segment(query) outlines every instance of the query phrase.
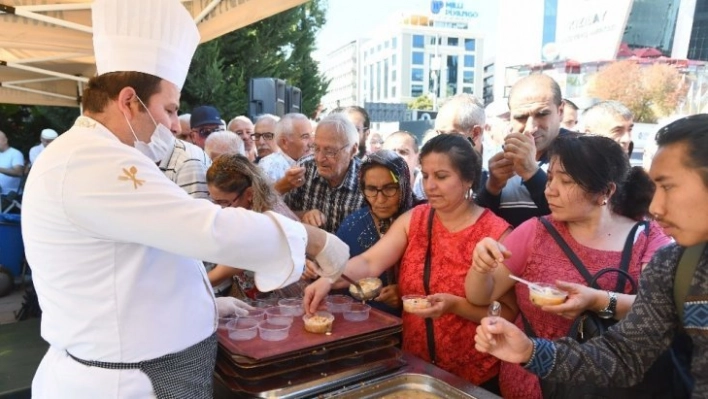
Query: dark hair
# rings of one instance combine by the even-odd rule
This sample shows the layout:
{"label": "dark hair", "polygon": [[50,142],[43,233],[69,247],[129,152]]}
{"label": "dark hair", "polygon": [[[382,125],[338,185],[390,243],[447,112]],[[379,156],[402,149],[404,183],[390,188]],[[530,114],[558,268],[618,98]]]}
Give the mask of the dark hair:
{"label": "dark hair", "polygon": [[682,157],[682,161],[688,168],[695,169],[702,179],[705,186],[708,187],[708,114],[698,114],[679,119],[673,122],[659,130],[656,135],[656,144],[660,147],[683,143],[685,147],[686,157]]}
{"label": "dark hair", "polygon": [[152,75],[139,72],[127,71],[129,72],[113,72],[104,74],[91,78],[83,92],[82,99],[82,104],[84,111],[99,113],[104,111],[110,100],[116,100],[121,90],[127,87],[132,87],[140,99],[144,101],[146,106],[149,106],[149,100],[155,94],[160,92],[162,79]]}
{"label": "dark hair", "polygon": [[349,106],[345,107],[338,107],[333,110],[332,113],[342,113],[357,112],[363,116],[364,120],[364,128],[370,128],[370,119],[367,111],[363,107],[357,106]]}
{"label": "dark hair", "polygon": [[449,158],[452,165],[458,172],[462,179],[472,183],[472,189],[475,193],[479,187],[481,181],[482,165],[482,160],[480,155],[473,147],[471,142],[464,136],[460,134],[442,134],[432,138],[425,143],[422,148],[419,157],[421,164],[424,158],[431,153],[435,153],[446,154]]}
{"label": "dark hair", "polygon": [[626,153],[619,144],[609,138],[595,135],[567,134],[556,138],[548,151],[551,159],[556,158],[562,165],[565,171],[586,193],[599,195],[608,194],[612,183],[616,186],[615,192],[610,199],[610,205],[613,212],[635,220],[640,220],[648,215],[648,209],[654,193],[655,186],[645,171],[640,167],[631,167]]}
{"label": "dark hair", "polygon": [[359,171],[359,183],[362,193],[365,185],[364,180],[366,172],[373,167],[380,166],[384,167],[391,172],[399,185],[401,196],[401,200],[399,204],[399,211],[395,214],[398,216],[411,208],[413,203],[412,190],[410,184],[410,172],[407,164],[405,160],[395,152],[390,150],[380,150],[367,155],[363,159]]}

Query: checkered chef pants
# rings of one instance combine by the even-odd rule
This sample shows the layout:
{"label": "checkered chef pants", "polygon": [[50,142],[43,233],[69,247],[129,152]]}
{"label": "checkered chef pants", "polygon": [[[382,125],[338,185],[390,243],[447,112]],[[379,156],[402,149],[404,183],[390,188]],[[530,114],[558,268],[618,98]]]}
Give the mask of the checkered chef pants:
{"label": "checkered chef pants", "polygon": [[216,333],[206,339],[180,352],[169,354],[153,359],[135,363],[114,363],[84,360],[68,354],[74,360],[87,366],[118,370],[125,369],[139,369],[147,375],[151,382],[157,398],[162,399],[211,399],[213,394],[213,374],[215,366],[217,346]]}

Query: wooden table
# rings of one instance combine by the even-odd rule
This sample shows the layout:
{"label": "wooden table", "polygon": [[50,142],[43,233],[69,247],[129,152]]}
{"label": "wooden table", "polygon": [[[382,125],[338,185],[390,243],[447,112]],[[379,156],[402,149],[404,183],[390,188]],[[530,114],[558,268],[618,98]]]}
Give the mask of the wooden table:
{"label": "wooden table", "polygon": [[48,343],[43,340],[40,335],[40,318],[0,325],[0,398],[8,399],[31,398],[31,383],[37,368],[48,347]]}

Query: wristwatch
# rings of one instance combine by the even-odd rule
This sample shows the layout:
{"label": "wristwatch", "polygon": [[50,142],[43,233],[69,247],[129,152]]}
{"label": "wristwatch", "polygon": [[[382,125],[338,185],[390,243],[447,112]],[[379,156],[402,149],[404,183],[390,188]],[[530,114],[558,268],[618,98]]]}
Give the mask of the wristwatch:
{"label": "wristwatch", "polygon": [[608,306],[603,309],[599,310],[597,313],[600,318],[606,319],[610,319],[614,317],[616,313],[617,301],[617,295],[615,292],[607,291],[609,301]]}

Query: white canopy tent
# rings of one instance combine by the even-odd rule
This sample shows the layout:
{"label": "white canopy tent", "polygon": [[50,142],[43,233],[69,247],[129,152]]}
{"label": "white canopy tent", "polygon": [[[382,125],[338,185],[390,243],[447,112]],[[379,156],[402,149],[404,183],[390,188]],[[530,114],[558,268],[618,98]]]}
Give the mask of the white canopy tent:
{"label": "white canopy tent", "polygon": [[[83,84],[96,73],[93,51],[90,7],[93,0],[48,0],[40,2],[33,0],[0,0],[0,103],[79,107]],[[183,4],[192,14],[201,34],[202,43],[306,2],[308,0],[182,0]]]}

